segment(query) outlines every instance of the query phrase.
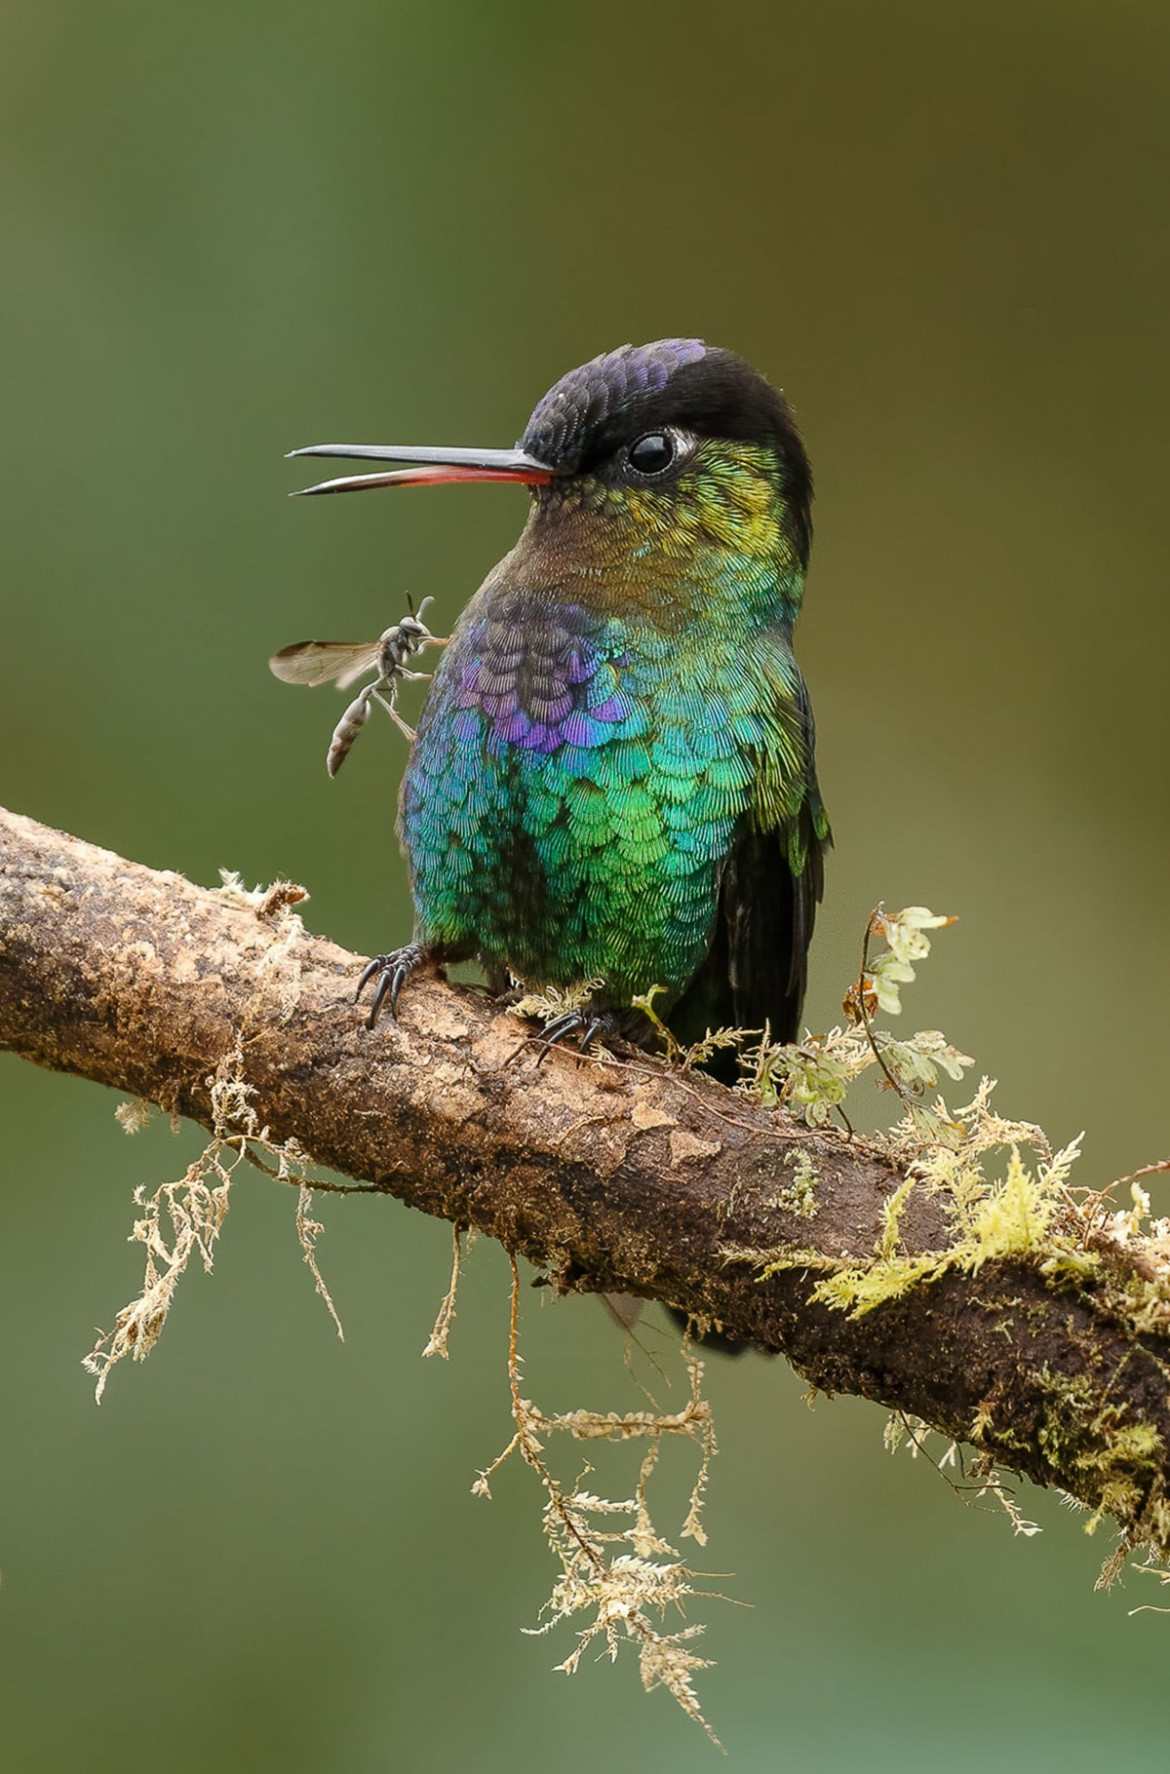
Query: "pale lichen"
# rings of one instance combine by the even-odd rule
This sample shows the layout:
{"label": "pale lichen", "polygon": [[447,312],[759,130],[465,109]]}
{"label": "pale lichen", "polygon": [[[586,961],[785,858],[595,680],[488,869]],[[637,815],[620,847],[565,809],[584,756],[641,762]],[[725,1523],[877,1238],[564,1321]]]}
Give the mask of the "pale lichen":
{"label": "pale lichen", "polygon": [[[701,1710],[693,1686],[695,1674],[710,1663],[689,1648],[705,1629],[697,1624],[667,1632],[660,1629],[669,1610],[681,1611],[695,1594],[694,1573],[656,1529],[650,1514],[646,1491],[665,1437],[678,1436],[697,1441],[702,1458],[680,1534],[706,1544],[700,1509],[716,1445],[709,1407],[701,1395],[702,1366],[687,1344],[683,1346],[691,1393],[682,1411],[593,1412],[580,1410],[550,1415],[522,1395],[518,1341],[519,1273],[513,1260],[508,1367],[514,1434],[504,1451],[475,1479],[473,1494],[489,1498],[491,1475],[516,1451],[539,1477],[545,1492],[545,1536],[561,1567],[536,1634],[551,1631],[560,1621],[584,1618],[574,1650],[555,1668],[575,1674],[584,1651],[598,1639],[612,1662],[625,1641],[636,1647],[643,1688],[665,1687],[685,1713],[718,1743]],[[602,1497],[582,1484],[593,1468],[587,1463],[577,1480],[566,1486],[554,1474],[544,1455],[545,1440],[558,1432],[580,1441],[648,1440],[633,1497],[617,1500]]]}
{"label": "pale lichen", "polygon": [[[1013,1489],[990,1456],[980,1453],[971,1465],[966,1464],[962,1445],[954,1439],[941,1435],[923,1420],[909,1413],[894,1411],[888,1417],[883,1433],[885,1447],[892,1455],[904,1446],[913,1458],[923,1457],[949,1485],[956,1497],[968,1507],[978,1507],[989,1497],[1005,1512],[1015,1536],[1032,1537],[1042,1532],[1040,1525],[1025,1516],[1017,1503]],[[958,1469],[958,1480],[949,1477],[947,1468]],[[934,1446],[940,1439],[943,1443],[942,1452],[935,1452]]]}
{"label": "pale lichen", "polygon": [[128,1136],[132,1136],[146,1128],[153,1117],[155,1105],[141,1098],[132,1098],[114,1108],[114,1117]]}
{"label": "pale lichen", "polygon": [[767,1200],[766,1205],[773,1209],[806,1219],[814,1217],[818,1210],[817,1188],[820,1179],[810,1154],[801,1148],[787,1153],[784,1162],[793,1172],[792,1181]]}
{"label": "pale lichen", "polygon": [[134,1201],[144,1212],[133,1224],[130,1241],[143,1245],[146,1255],[141,1291],[117,1313],[112,1330],[101,1334],[82,1366],[96,1378],[95,1397],[100,1403],[112,1368],[128,1354],[136,1361],[146,1360],[165,1326],[179,1281],[195,1258],[211,1273],[216,1246],[228,1212],[235,1173],[245,1160],[297,1191],[295,1226],[303,1257],[341,1338],[343,1329],[319,1267],[315,1246],[323,1227],[311,1215],[312,1189],[336,1187],[307,1176],[307,1156],[295,1140],[276,1141],[261,1123],[252,1102],[256,1092],[245,1080],[243,1046],[238,1041],[207,1081],[212,1136],[180,1179],[160,1185],[149,1196],[143,1186],[135,1190]]}
{"label": "pale lichen", "polygon": [[[456,1224],[452,1229],[453,1244],[452,1267],[448,1291],[441,1302],[431,1334],[422,1352],[424,1357],[439,1356],[445,1360],[449,1359],[448,1341],[451,1328],[455,1317],[458,1288],[461,1275],[463,1256],[463,1229]],[[473,1228],[467,1232],[467,1248],[469,1252],[475,1236]]]}
{"label": "pale lichen", "polygon": [[192,1259],[197,1256],[208,1273],[213,1267],[215,1246],[227,1214],[234,1171],[245,1155],[243,1142],[233,1130],[241,1115],[255,1117],[240,1071],[239,1050],[222,1062],[210,1084],[214,1135],[180,1180],[162,1185],[149,1196],[139,1187],[133,1199],[145,1212],[134,1223],[130,1240],[144,1245],[146,1255],[144,1281],[140,1293],[117,1313],[112,1331],[102,1334],[82,1365],[96,1377],[95,1398],[100,1402],[112,1368],[129,1353],[136,1361],[144,1360],[156,1344],[168,1316],[176,1287]]}
{"label": "pale lichen", "polygon": [[267,888],[246,889],[237,873],[221,868],[221,895],[232,903],[250,908],[273,939],[264,950],[256,966],[255,993],[243,1019],[246,1034],[253,1020],[266,1020],[276,1011],[280,1021],[288,1022],[295,1012],[301,993],[301,965],[296,952],[305,934],[303,922],[293,907],[308,899],[307,890],[295,883],[280,879]]}
{"label": "pale lichen", "polygon": [[[529,990],[509,1004],[512,1014],[520,1018],[539,1021],[546,1026],[585,1007],[597,993],[603,989],[604,981],[598,977],[566,988],[550,986],[540,990]],[[513,981],[513,986],[519,989],[519,982]]]}
{"label": "pale lichen", "polygon": [[[939,1030],[927,1030],[899,1039],[873,1025],[873,1013],[880,1008],[894,1015],[901,1011],[900,988],[916,978],[914,963],[926,957],[932,944],[927,932],[956,922],[917,906],[889,915],[880,906],[867,922],[859,976],[847,992],[842,1006],[849,1024],[823,1035],[807,1034],[800,1043],[772,1043],[767,1027],[757,1045],[745,1047],[740,1060],[745,1075],[737,1088],[768,1106],[786,1106],[812,1126],[825,1126],[834,1111],[844,1116],[843,1104],[855,1079],[873,1065],[881,1070],[883,1087],[897,1092],[918,1135],[944,1139],[951,1130],[945,1114],[925,1101],[943,1073],[957,1082],[974,1062],[947,1041]],[[871,959],[870,946],[875,936],[883,936],[888,946]]]}

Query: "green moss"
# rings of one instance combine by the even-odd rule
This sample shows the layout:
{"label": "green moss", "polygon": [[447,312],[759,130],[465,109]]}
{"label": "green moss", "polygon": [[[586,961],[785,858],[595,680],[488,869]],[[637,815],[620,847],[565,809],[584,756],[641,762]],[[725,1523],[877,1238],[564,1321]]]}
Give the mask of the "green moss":
{"label": "green moss", "polygon": [[947,1266],[946,1255],[929,1254],[917,1257],[887,1256],[867,1266],[846,1268],[818,1283],[811,1296],[815,1300],[859,1317],[906,1294],[920,1282],[935,1279]]}
{"label": "green moss", "polygon": [[841,1260],[815,1250],[798,1248],[779,1251],[764,1251],[741,1247],[725,1246],[722,1251],[723,1260],[728,1262],[747,1261],[759,1266],[758,1280],[764,1281],[779,1273],[794,1270],[828,1271],[834,1273],[843,1268]]}
{"label": "green moss", "polygon": [[[1150,1223],[1149,1197],[1131,1177],[1132,1210],[1118,1208],[1109,1190],[1080,1192],[1066,1186],[1081,1145],[1079,1138],[1054,1153],[1040,1127],[1000,1116],[992,1107],[993,1082],[985,1077],[968,1105],[951,1110],[942,1097],[926,1100],[941,1073],[958,1080],[970,1062],[933,1030],[900,1041],[872,1025],[876,1010],[899,1011],[899,993],[930,944],[922,932],[949,922],[916,907],[890,918],[879,908],[867,926],[860,975],[844,1001],[849,1026],[784,1047],[764,1042],[743,1054],[747,1076],[739,1087],[767,1103],[784,1105],[814,1125],[823,1124],[862,1071],[880,1067],[882,1088],[895,1092],[905,1113],[884,1142],[903,1179],[883,1204],[872,1253],[835,1259],[807,1249],[725,1250],[727,1259],[755,1263],[761,1279],[786,1271],[810,1271],[811,1299],[856,1318],[930,1288],[953,1271],[975,1277],[990,1263],[1027,1267],[1045,1286],[1041,1298],[1013,1301],[995,1279],[975,1305],[986,1313],[985,1330],[1015,1346],[1057,1324],[1071,1300],[1142,1344],[1170,1384],[1170,1363],[1152,1344],[1170,1335],[1170,1217]],[[1031,1377],[1040,1394],[1039,1424],[1034,1389],[1020,1421],[992,1427],[992,1400],[979,1404],[971,1434],[988,1460],[1006,1451],[1020,1470],[1037,1474],[1038,1456],[1050,1479],[1092,1510],[1090,1532],[1107,1512],[1123,1526],[1122,1552],[1144,1544],[1170,1560],[1170,1499],[1162,1494],[1163,1439],[1158,1429],[1109,1397],[1114,1384],[1096,1338],[1079,1338],[1085,1371],[1073,1378],[1045,1370]],[[902,1230],[916,1187],[949,1222],[935,1249],[907,1249]],[[815,1212],[812,1165],[800,1159],[792,1185],[778,1192],[772,1204],[800,1214]],[[884,934],[888,952],[871,960],[870,941]],[[1020,1150],[1036,1154],[1028,1169]]]}
{"label": "green moss", "polygon": [[1058,1240],[1051,1246],[1050,1253],[1039,1265],[1041,1273],[1055,1282],[1067,1282],[1077,1286],[1099,1276],[1102,1266],[1100,1257],[1097,1253],[1083,1249],[1066,1240]]}
{"label": "green moss", "polygon": [[1170,1281],[1165,1273],[1160,1273],[1152,1279],[1130,1273],[1117,1290],[1118,1302],[1127,1319],[1139,1335],[1166,1335],[1170,1327]]}
{"label": "green moss", "polygon": [[1055,1373],[1046,1365],[1036,1377],[1045,1396],[1044,1418],[1037,1440],[1056,1478],[1073,1493],[1097,1505],[1085,1528],[1092,1534],[1106,1512],[1128,1526],[1135,1521],[1160,1477],[1163,1437],[1152,1423],[1130,1418],[1127,1405],[1110,1404],[1100,1386],[1086,1376],[1071,1377]]}
{"label": "green moss", "polygon": [[1057,1192],[1046,1176],[1036,1179],[1023,1164],[1017,1147],[1012,1145],[1005,1179],[997,1185],[985,1185],[980,1193],[971,1191],[951,1208],[958,1235],[950,1248],[911,1255],[899,1254],[900,1222],[917,1180],[908,1178],[882,1207],[882,1226],[873,1261],[844,1268],[817,1286],[813,1298],[857,1317],[901,1296],[919,1284],[933,1282],[952,1268],[976,1275],[987,1261],[1039,1256],[1047,1250],[1045,1238],[1058,1204]]}
{"label": "green moss", "polygon": [[791,1181],[768,1202],[769,1206],[802,1218],[813,1218],[818,1210],[817,1188],[820,1179],[809,1154],[803,1150],[795,1150],[786,1154],[785,1163],[792,1171]]}

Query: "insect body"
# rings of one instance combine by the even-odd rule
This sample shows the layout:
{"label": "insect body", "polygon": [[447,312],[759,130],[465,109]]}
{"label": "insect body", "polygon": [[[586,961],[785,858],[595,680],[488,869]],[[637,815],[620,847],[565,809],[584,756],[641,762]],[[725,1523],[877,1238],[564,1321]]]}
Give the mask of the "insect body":
{"label": "insect body", "polygon": [[305,641],[283,648],[268,661],[273,674],[283,681],[313,688],[332,681],[345,690],[371,669],[377,674],[345,709],[332,734],[326,762],[329,776],[335,776],[365,723],[375,700],[383,707],[410,742],[416,733],[399,715],[396,705],[398,681],[429,678],[430,674],[409,669],[406,662],[428,646],[445,646],[446,638],[433,636],[421,618],[432,598],[427,597],[418,609],[385,630],[376,642],[364,643]]}

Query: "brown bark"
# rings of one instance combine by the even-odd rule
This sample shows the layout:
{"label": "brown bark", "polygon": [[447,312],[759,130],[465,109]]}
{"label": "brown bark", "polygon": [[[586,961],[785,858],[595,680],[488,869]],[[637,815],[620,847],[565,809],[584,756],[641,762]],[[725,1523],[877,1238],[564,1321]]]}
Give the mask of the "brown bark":
{"label": "brown bark", "polygon": [[[809,1300],[819,1274],[810,1262],[761,1281],[754,1265],[725,1259],[728,1246],[866,1260],[881,1233],[881,1209],[903,1178],[878,1147],[836,1132],[817,1133],[707,1081],[643,1057],[602,1065],[554,1050],[538,1069],[523,1025],[474,991],[420,978],[404,991],[399,1019],[369,1031],[352,1000],[362,959],[304,931],[283,907],[258,909],[237,892],[203,889],[0,810],[0,1045],[41,1065],[95,1079],[208,1124],[210,1074],[240,1041],[257,1111],[277,1141],[294,1136],[313,1159],[461,1226],[473,1226],[531,1260],[558,1289],[626,1292],[666,1301],[788,1359],[820,1389],[858,1394],[913,1415],[1037,1480],[1113,1510],[1132,1537],[1166,1547],[1162,1494],[1170,1458],[1170,1335],[1137,1329],[1116,1306],[1120,1290],[1056,1284],[1029,1261],[987,1263],[976,1276],[953,1269],[857,1319]],[[899,1223],[905,1252],[945,1249],[952,1236],[945,1202],[915,1190]],[[807,1152],[816,1166],[818,1211],[805,1219],[777,1205],[795,1152]]]}

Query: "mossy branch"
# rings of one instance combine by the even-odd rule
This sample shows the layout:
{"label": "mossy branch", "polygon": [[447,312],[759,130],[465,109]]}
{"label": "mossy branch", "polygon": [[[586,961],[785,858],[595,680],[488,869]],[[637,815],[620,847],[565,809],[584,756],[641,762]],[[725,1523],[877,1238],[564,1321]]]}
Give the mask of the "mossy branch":
{"label": "mossy branch", "polygon": [[1147,1234],[1100,1197],[1071,1197],[1060,1174],[1033,1184],[1017,1157],[1000,1192],[975,1200],[898,1148],[808,1126],[692,1073],[642,1057],[584,1062],[555,1050],[540,1067],[517,1019],[473,991],[426,979],[411,984],[398,1021],[368,1031],[352,1000],[363,959],[305,932],[292,909],[298,890],[208,890],[0,811],[0,1045],[41,1065],[100,1081],[214,1129],[227,1065],[270,1142],[294,1141],[315,1161],[461,1227],[474,1227],[530,1260],[557,1290],[626,1293],[661,1300],[760,1348],[781,1352],[819,1389],[867,1396],[1119,1521],[1125,1543],[1170,1552],[1170,1238]]}

